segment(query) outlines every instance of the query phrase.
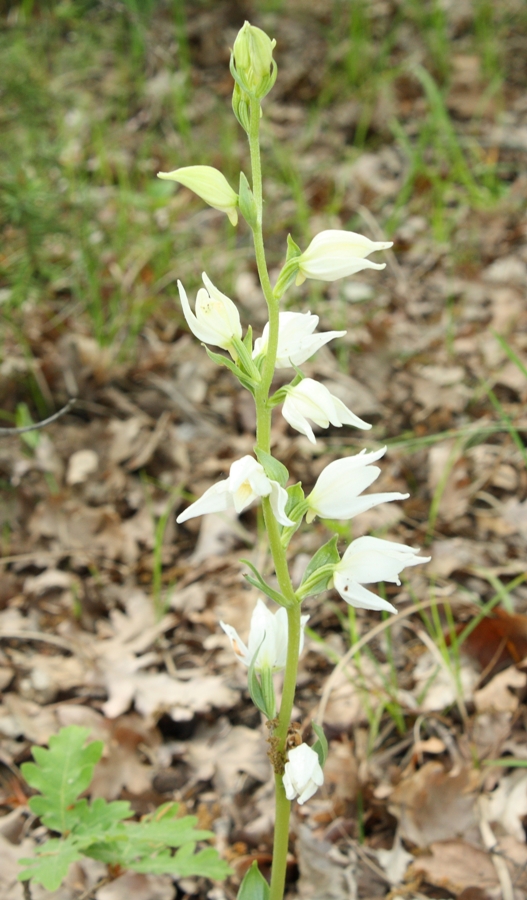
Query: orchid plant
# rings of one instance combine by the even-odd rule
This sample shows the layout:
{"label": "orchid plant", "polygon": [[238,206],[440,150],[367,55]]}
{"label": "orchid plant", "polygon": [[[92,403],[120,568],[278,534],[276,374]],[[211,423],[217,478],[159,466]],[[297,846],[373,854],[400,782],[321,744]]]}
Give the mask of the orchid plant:
{"label": "orchid plant", "polygon": [[[331,282],[366,269],[383,269],[386,264],[369,261],[368,256],[391,247],[391,242],[377,242],[345,230],[325,230],[315,236],[304,252],[289,236],[285,263],[273,287],[270,280],[263,241],[263,200],[259,134],[263,99],[273,86],[278,71],[272,54],[276,42],[247,21],[236,38],[231,57],[231,72],[234,79],[233,112],[248,136],[252,174],[251,185],[242,171],[237,194],[220,171],[208,166],[194,165],[158,175],[189,188],[211,206],[225,213],[234,227],[241,215],[252,232],[258,273],[269,315],[262,336],[253,341],[251,327],[244,333],[236,305],[214,285],[204,272],[193,310],[182,283],[177,283],[185,321],[213,361],[228,368],[253,397],[256,409],[256,433],[255,456],[245,456],[232,463],[228,477],[214,485],[177,517],[178,522],[232,508],[239,514],[257,501],[261,504],[275,575],[272,585],[253,565],[247,580],[278,607],[274,615],[260,598],[252,616],[247,646],[230,624],[221,623],[238,660],[248,669],[248,686],[253,701],[266,718],[270,733],[270,757],[275,773],[276,809],[273,863],[270,888],[256,869],[249,870],[237,896],[243,900],[256,896],[283,900],[291,802],[305,803],[322,784],[327,743],[321,727],[313,726],[317,739],[312,747],[303,741],[291,722],[299,660],[307,616],[301,614],[302,600],[333,587],[348,604],[363,609],[396,611],[393,605],[363,585],[386,581],[398,584],[401,570],[427,561],[414,548],[368,536],[353,540],[340,558],[336,535],[319,549],[309,563],[299,586],[293,584],[287,563],[287,545],[305,518],[308,524],[316,517],[347,520],[378,504],[408,497],[398,492],[362,494],[381,473],[376,464],[387,448],[338,459],[325,468],[307,497],[300,483],[290,485],[288,469],[272,455],[271,424],[273,409],[281,405],[287,423],[315,444],[313,426],[371,428],[323,384],[303,374],[299,367],[328,342],[346,334],[342,331],[317,332],[318,317],[309,313],[280,311],[280,300],[288,289],[309,279]],[[273,392],[272,385],[276,369],[293,369],[292,382]],[[273,674],[284,669],[281,702],[277,711]],[[226,355],[210,350],[210,346],[226,351]]]}

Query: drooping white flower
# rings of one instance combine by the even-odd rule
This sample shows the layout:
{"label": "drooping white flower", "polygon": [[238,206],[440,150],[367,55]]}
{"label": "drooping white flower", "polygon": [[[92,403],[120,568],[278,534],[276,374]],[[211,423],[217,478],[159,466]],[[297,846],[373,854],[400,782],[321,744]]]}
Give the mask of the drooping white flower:
{"label": "drooping white flower", "polygon": [[326,428],[330,424],[339,427],[346,424],[369,430],[372,426],[361,419],[348,409],[342,401],[331,393],[324,385],[310,378],[305,378],[298,385],[285,388],[287,395],[282,408],[282,413],[287,422],[295,429],[306,436],[312,443],[316,442],[313,430],[306,419],[310,419],[321,427]]}
{"label": "drooping white flower", "polygon": [[369,453],[363,450],[358,454],[332,462],[323,470],[307,500],[309,507],[306,517],[308,524],[317,516],[333,519],[349,519],[381,503],[407,499],[410,495],[397,492],[375,493],[363,496],[358,496],[375,481],[381,472],[380,468],[370,464],[381,458],[386,451],[386,447]]}
{"label": "drooping white flower", "polygon": [[[276,368],[299,366],[308,359],[331,339],[345,335],[347,331],[332,331],[313,334],[319,322],[319,317],[310,313],[280,312],[279,317],[279,331]],[[253,358],[267,352],[269,333],[269,324],[267,323],[264,328],[262,336],[255,341]]]}
{"label": "drooping white flower", "polygon": [[374,263],[365,258],[372,252],[390,248],[393,242],[374,242],[363,236],[356,233],[343,230],[326,230],[315,236],[308,247],[298,259],[299,268],[295,284],[300,285],[308,278],[330,282],[356,273],[366,268],[377,269],[383,269],[385,264]]}
{"label": "drooping white flower", "polygon": [[223,174],[213,166],[193,166],[183,167],[167,173],[157,173],[160,179],[178,182],[191,190],[212,207],[226,213],[231,223],[235,226],[238,220],[237,206],[238,202],[238,196],[230,186]]}
{"label": "drooping white flower", "polygon": [[191,518],[205,514],[220,512],[232,507],[239,514],[251,505],[258,498],[269,497],[273,512],[278,522],[286,526],[295,524],[285,515],[285,508],[288,498],[287,491],[277,482],[268,478],[261,464],[252,457],[247,455],[231,464],[229,477],[212,486],[195,502],[176,518],[180,524]]}
{"label": "drooping white flower", "polygon": [[309,799],[323,783],[324,777],[317,753],[308,744],[303,743],[288,752],[288,761],[285,765],[285,771],[283,777],[283,782],[287,799],[291,801],[297,797],[300,806]]}
{"label": "drooping white flower", "polygon": [[198,290],[196,302],[196,314],[192,312],[185,290],[181,282],[177,281],[183,312],[187,323],[191,331],[200,341],[229,350],[234,337],[241,339],[242,329],[238,310],[234,303],[214,286],[206,274],[202,273],[203,281],[206,287]]}
{"label": "drooping white flower", "polygon": [[428,562],[432,557],[418,557],[416,548],[370,536],[364,536],[353,541],[345,552],[341,560],[334,568],[334,587],[345,601],[354,607],[375,610],[385,610],[396,613],[397,609],[392,604],[362,586],[365,584],[386,581],[400,585],[399,573],[406,567]]}
{"label": "drooping white flower", "polygon": [[[288,623],[286,610],[281,606],[274,615],[266,606],[260,598],[252,614],[247,647],[240,638],[236,630],[233,626],[220,622],[221,627],[229,637],[233,651],[239,660],[248,668],[256,656],[255,669],[259,672],[266,668],[276,671],[283,669],[286,663],[288,639]],[[301,616],[300,653],[304,644],[304,627],[310,616]]]}

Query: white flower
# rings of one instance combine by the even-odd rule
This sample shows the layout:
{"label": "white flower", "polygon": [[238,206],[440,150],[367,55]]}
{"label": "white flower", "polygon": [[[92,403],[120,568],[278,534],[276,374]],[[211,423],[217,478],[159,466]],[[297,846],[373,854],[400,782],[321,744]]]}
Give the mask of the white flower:
{"label": "white flower", "polygon": [[239,515],[257,499],[263,497],[269,497],[273,512],[278,522],[283,525],[288,526],[295,524],[285,515],[285,508],[288,498],[287,491],[276,482],[268,478],[261,464],[252,457],[247,455],[232,463],[229,476],[226,480],[222,480],[209,488],[202,497],[192,504],[177,518],[177,522],[181,524],[191,518],[209,513],[220,512],[233,507]]}
{"label": "white flower", "polygon": [[[346,331],[331,331],[317,334],[313,333],[318,324],[319,317],[315,315],[290,312],[280,312],[279,317],[279,332],[276,368],[299,366],[308,359],[324,345],[334,338],[344,336]],[[264,328],[262,336],[255,341],[253,358],[267,352],[269,333],[269,324],[267,323]]]}
{"label": "white flower", "polygon": [[229,350],[234,337],[241,339],[242,331],[239,313],[234,303],[214,286],[206,274],[202,273],[203,281],[206,287],[198,290],[196,302],[196,315],[192,311],[185,290],[181,282],[177,283],[184,315],[188,325],[193,334],[201,341]]}
{"label": "white flower", "polygon": [[343,230],[326,230],[315,236],[306,250],[298,259],[299,268],[295,284],[300,285],[308,278],[330,282],[356,273],[361,270],[368,268],[375,269],[383,269],[386,265],[372,262],[364,258],[371,253],[378,250],[388,249],[392,246],[392,242],[374,242],[359,234]]}
{"label": "white flower", "polygon": [[334,568],[334,586],[343,599],[352,606],[359,608],[397,612],[394,606],[377,595],[363,587],[363,584],[387,581],[400,585],[399,573],[406,567],[428,562],[432,557],[420,557],[416,555],[416,548],[369,536],[364,536],[353,541],[345,552],[341,560]]}
{"label": "white flower", "polygon": [[308,744],[303,743],[288,752],[288,761],[285,766],[283,781],[287,799],[291,801],[296,798],[301,805],[309,799],[323,783],[324,777],[317,753]]}
{"label": "white flower", "polygon": [[[288,636],[288,622],[285,608],[280,607],[275,614],[271,613],[260,598],[252,614],[248,642],[248,646],[241,640],[235,628],[220,621],[221,627],[229,637],[233,651],[239,660],[248,668],[256,657],[255,668],[258,672],[267,667],[275,672],[284,668],[286,663]],[[310,616],[301,616],[300,653],[304,644],[304,627]]]}
{"label": "white flower", "polygon": [[376,451],[367,453],[364,449],[357,455],[337,460],[331,463],[323,470],[307,500],[309,507],[306,518],[308,524],[317,516],[325,518],[348,519],[377,505],[386,502],[406,499],[410,495],[396,492],[376,493],[360,497],[358,496],[375,481],[381,472],[380,468],[370,464],[382,457],[386,451],[386,447]]}
{"label": "white flower", "polygon": [[158,173],[158,177],[163,180],[171,180],[179,183],[191,190],[212,207],[226,213],[231,223],[235,226],[238,220],[237,206],[238,202],[238,196],[230,186],[225,177],[221,172],[212,166],[195,166],[183,167],[168,173]]}
{"label": "white flower", "polygon": [[305,378],[298,385],[285,388],[287,395],[283,405],[282,413],[287,422],[295,429],[306,436],[312,443],[316,442],[313,431],[307,420],[309,418],[321,427],[326,427],[330,424],[339,427],[346,424],[367,430],[372,427],[349,410],[341,400],[333,395],[324,385],[310,378]]}

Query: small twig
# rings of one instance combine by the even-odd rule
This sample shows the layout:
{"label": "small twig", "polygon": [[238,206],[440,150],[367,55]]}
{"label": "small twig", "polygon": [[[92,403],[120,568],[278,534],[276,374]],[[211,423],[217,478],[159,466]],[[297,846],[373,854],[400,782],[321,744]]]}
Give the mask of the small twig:
{"label": "small twig", "polygon": [[30,885],[30,881],[28,880],[22,882],[23,892],[24,896],[24,900],[32,900],[32,897]]}
{"label": "small twig", "polygon": [[22,434],[40,429],[57,420],[69,411],[77,401],[77,398],[70,398],[70,399],[65,406],[51,416],[44,420],[27,426],[7,428],[1,427],[0,430],[0,436],[15,435]]}
{"label": "small twig", "polygon": [[106,875],[99,879],[93,886],[82,893],[76,900],[94,900],[95,894],[100,888],[114,880],[111,875]]}

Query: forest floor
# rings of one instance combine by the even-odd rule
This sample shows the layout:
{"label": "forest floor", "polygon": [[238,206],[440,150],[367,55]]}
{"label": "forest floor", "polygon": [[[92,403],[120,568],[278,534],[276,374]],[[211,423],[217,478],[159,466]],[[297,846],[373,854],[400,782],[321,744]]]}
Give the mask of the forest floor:
{"label": "forest floor", "polygon": [[[0,406],[5,428],[45,418],[76,396],[75,407],[48,428],[19,437],[0,435],[0,743],[0,894],[4,900],[22,900],[15,872],[45,831],[29,811],[21,764],[65,724],[85,725],[106,747],[90,795],[130,801],[139,817],[171,799],[216,834],[215,845],[235,872],[225,884],[159,875],[122,875],[89,894],[99,900],[231,900],[252,860],[269,873],[274,800],[265,731],[219,621],[231,622],[245,638],[257,595],[245,580],[240,555],[269,572],[266,536],[258,509],[175,524],[177,515],[255,445],[252,401],[225,369],[218,369],[185,327],[174,283],[180,278],[193,298],[203,270],[237,305],[257,335],[267,321],[248,234],[184,189],[156,180],[156,172],[193,164],[215,165],[236,186],[240,167],[249,175],[247,143],[230,110],[229,47],[246,17],[277,39],[278,81],[264,104],[263,135],[266,240],[272,274],[282,265],[288,231],[303,248],[321,229],[347,228],[394,244],[384,272],[367,272],[330,284],[309,282],[287,294],[292,309],[319,314],[321,328],[348,332],[302,367],[374,425],[366,435],[347,428],[318,431],[315,447],[274,414],[273,453],[308,490],[328,461],[366,448],[388,447],[375,490],[409,492],[410,499],[377,507],[347,523],[318,522],[297,532],[290,546],[295,580],[314,551],[336,530],[341,547],[366,532],[422,548],[432,562],[409,570],[401,588],[385,587],[400,615],[388,618],[348,607],[334,591],[304,603],[310,618],[300,668],[296,713],[308,740],[311,720],[322,723],[330,744],[324,787],[293,815],[288,898],[521,898],[527,895],[527,666],[527,408],[527,7],[519,0],[461,2],[292,0],[253,3],[0,3],[1,92]],[[33,899],[76,900],[107,873],[102,863],[73,864],[65,884],[53,894],[32,886]]]}

